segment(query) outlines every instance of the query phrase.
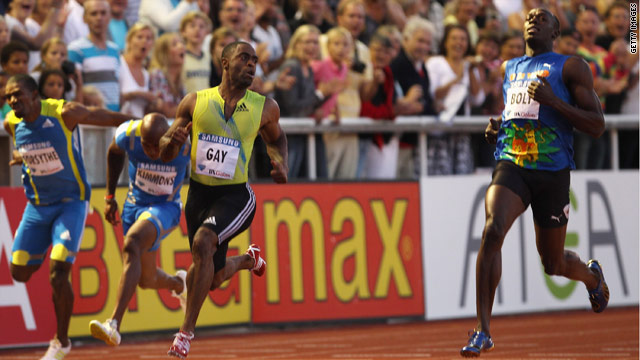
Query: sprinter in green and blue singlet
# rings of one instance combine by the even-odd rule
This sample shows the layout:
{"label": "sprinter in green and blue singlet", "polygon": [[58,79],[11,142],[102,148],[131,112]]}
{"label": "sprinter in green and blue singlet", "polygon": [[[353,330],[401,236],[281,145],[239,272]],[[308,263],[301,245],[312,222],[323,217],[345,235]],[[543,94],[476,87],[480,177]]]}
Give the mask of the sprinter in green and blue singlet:
{"label": "sprinter in green and blue singlet", "polygon": [[559,20],[547,9],[537,8],[528,12],[524,27],[526,47],[526,55],[502,63],[504,110],[500,121],[491,118],[484,135],[491,144],[497,142],[495,156],[498,162],[485,198],[486,221],[477,261],[476,288],[477,326],[460,352],[463,357],[478,357],[482,352],[494,350],[494,345],[490,331],[490,320],[495,292],[501,276],[501,248],[507,232],[515,220],[531,205],[536,233],[536,244],[545,272],[549,275],[558,275],[582,282],[586,286],[593,311],[600,312],[607,307],[609,292],[599,262],[591,259],[586,265],[576,253],[564,249],[566,231],[569,214],[569,195],[570,171],[574,168],[572,143],[574,128],[598,138],[604,130],[604,120],[599,101],[593,87],[593,79],[589,67],[581,58],[564,56],[552,52],[553,42],[559,35]]}
{"label": "sprinter in green and blue singlet", "polygon": [[13,138],[17,154],[12,163],[22,164],[22,180],[28,202],[14,240],[10,265],[12,277],[17,281],[26,282],[43,262],[48,249],[52,245],[50,257],[50,280],[53,291],[53,299],[57,322],[57,333],[43,359],[61,359],[72,349],[68,336],[68,329],[73,303],[73,294],[69,280],[69,272],[79,249],[88,210],[91,189],[87,179],[82,158],[77,124],[87,124],[105,126],[116,126],[129,118],[125,115],[102,109],[89,109],[78,103],[50,99],[41,100],[34,80],[27,75],[17,75],[9,79],[5,89],[5,99],[12,109],[4,122],[5,129]]}
{"label": "sprinter in green and blue singlet", "polygon": [[170,356],[185,358],[188,354],[198,314],[208,293],[241,269],[252,269],[256,275],[261,276],[265,272],[266,264],[260,256],[260,248],[252,244],[244,255],[226,258],[228,242],[249,227],[255,213],[255,195],[248,183],[248,166],[255,138],[260,134],[266,145],[273,169],[271,175],[276,183],[287,183],[287,144],[286,137],[279,124],[279,109],[276,102],[248,89],[255,75],[257,56],[252,46],[245,42],[234,42],[224,48],[221,61],[223,70],[221,86],[188,94],[179,105],[175,122],[159,142],[163,161],[169,161],[177,156],[182,145],[191,137],[191,178],[185,212],[193,261],[187,276],[187,303],[185,319],[168,352]]}

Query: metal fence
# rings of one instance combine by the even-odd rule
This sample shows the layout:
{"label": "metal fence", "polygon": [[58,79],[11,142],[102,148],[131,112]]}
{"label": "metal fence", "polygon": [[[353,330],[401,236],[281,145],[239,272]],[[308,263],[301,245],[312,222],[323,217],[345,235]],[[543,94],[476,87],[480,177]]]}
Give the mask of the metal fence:
{"label": "metal fence", "polygon": [[[427,134],[435,132],[455,132],[482,133],[487,125],[488,116],[455,117],[451,122],[445,123],[439,122],[435,116],[417,116],[413,117],[398,117],[394,121],[374,120],[366,118],[342,118],[340,124],[323,123],[318,124],[311,118],[281,118],[280,123],[287,134],[308,134],[307,148],[309,180],[316,180],[315,134],[330,132],[357,133],[378,133],[382,132],[397,133],[418,133],[418,141],[419,169],[420,176],[427,176]],[[115,129],[81,125],[81,133],[84,160],[89,180],[92,184],[104,184],[106,177],[106,153]],[[639,114],[633,115],[605,115],[605,121],[606,127],[609,132],[612,171],[617,171],[619,167],[619,148],[618,131],[628,129],[638,129],[640,121]],[[18,167],[9,168],[8,164],[13,149],[12,141],[4,129],[0,129],[0,186],[20,186],[20,171]],[[126,175],[123,171],[121,179],[126,183]]]}

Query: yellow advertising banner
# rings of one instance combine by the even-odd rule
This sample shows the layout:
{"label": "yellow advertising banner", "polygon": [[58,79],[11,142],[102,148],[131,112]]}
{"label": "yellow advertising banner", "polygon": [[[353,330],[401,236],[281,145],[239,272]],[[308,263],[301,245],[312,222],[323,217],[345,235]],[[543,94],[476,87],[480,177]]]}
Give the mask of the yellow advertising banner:
{"label": "yellow advertising banner", "polygon": [[[74,311],[70,326],[69,336],[85,336],[90,335],[88,323],[94,319],[103,321],[111,317],[112,312],[116,305],[120,279],[123,271],[122,248],[125,241],[121,224],[114,227],[104,219],[104,202],[105,188],[93,189],[91,204],[91,212],[88,216],[82,245],[72,272],[72,282],[75,296]],[[164,329],[179,329],[184,315],[179,306],[178,300],[172,297],[169,290],[142,289],[138,286],[121,324],[121,332],[129,332],[152,331]],[[219,289],[209,293],[209,298],[205,301],[196,326],[207,326],[248,323],[250,319],[251,302],[250,271],[241,271]],[[180,224],[162,242],[157,252],[157,266],[172,276],[179,269],[188,269],[192,261],[190,252],[185,219],[182,213]],[[228,256],[243,254],[249,245],[249,229],[229,243]],[[120,209],[126,194],[126,188],[119,188],[116,195]],[[187,187],[181,191],[182,200],[186,199]]]}

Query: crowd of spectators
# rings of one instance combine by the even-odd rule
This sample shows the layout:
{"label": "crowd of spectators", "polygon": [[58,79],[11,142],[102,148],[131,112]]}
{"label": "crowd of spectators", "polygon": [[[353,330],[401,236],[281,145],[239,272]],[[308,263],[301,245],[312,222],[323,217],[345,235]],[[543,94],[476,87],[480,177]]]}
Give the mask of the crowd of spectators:
{"label": "crowd of spectators", "polygon": [[[500,63],[524,55],[525,45],[522,32],[525,16],[530,9],[543,6],[557,15],[562,33],[555,43],[555,52],[583,57],[593,70],[595,88],[606,114],[638,114],[638,55],[630,53],[630,3],[639,1],[601,0],[171,0],[14,0],[0,3],[0,95],[9,76],[28,73],[36,79],[43,98],[63,98],[127,113],[138,119],[150,112],[160,112],[171,119],[185,94],[220,84],[222,48],[237,39],[252,43],[260,60],[252,90],[277,99],[282,117],[309,117],[320,123],[340,123],[341,119],[361,117],[390,122],[402,115],[431,115],[445,124],[465,115],[499,115],[503,108]],[[321,179],[373,179],[416,178],[418,161],[416,133],[347,134],[334,131],[316,135],[316,175]],[[480,167],[493,167],[493,150],[478,134],[438,132],[428,134],[428,171],[430,175],[468,174]],[[578,169],[611,168],[607,135],[597,139],[575,133],[575,158]],[[307,177],[307,136],[289,135],[290,179]],[[620,131],[620,168],[638,168],[638,131]],[[264,147],[255,145],[253,178],[269,177],[269,166]],[[10,109],[0,96],[3,118]]]}

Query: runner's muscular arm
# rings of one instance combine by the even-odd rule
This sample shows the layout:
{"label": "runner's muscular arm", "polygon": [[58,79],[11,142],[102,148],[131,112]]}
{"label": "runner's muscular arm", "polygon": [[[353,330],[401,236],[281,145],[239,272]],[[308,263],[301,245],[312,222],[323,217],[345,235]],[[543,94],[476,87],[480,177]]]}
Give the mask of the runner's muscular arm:
{"label": "runner's muscular arm", "polygon": [[[22,156],[18,150],[14,149],[12,152],[12,158],[9,162],[9,166],[17,165],[21,165],[23,162]],[[11,132],[11,128],[8,121],[4,119],[3,124],[4,128],[7,133],[12,137],[15,135]]]}
{"label": "runner's muscular arm", "polygon": [[562,77],[565,84],[575,102],[575,106],[567,103],[563,101],[554,94],[548,81],[544,78],[539,78],[540,82],[533,82],[529,85],[528,92],[529,96],[541,104],[549,106],[559,112],[577,129],[595,138],[599,137],[604,131],[604,119],[600,102],[593,88],[593,78],[590,70],[587,64],[583,59],[574,56],[568,59],[565,63],[563,68]]}
{"label": "runner's muscular arm", "polygon": [[106,168],[107,177],[106,181],[107,197],[105,197],[106,204],[105,209],[105,219],[114,226],[119,222],[117,218],[118,206],[117,202],[114,197],[119,176],[124,166],[125,158],[125,151],[117,146],[115,136],[114,136],[108,149],[107,160],[107,170]]}
{"label": "runner's muscular arm", "polygon": [[273,99],[267,98],[264,105],[259,132],[266,145],[268,155],[270,157],[272,166],[271,175],[276,183],[286,183],[288,179],[288,161],[287,140],[286,135],[279,124],[280,112],[278,105]]}
{"label": "runner's muscular arm", "polygon": [[67,102],[63,105],[62,114],[63,120],[68,129],[72,130],[79,124],[83,124],[101,126],[107,127],[112,126],[116,127],[125,121],[130,120],[132,116],[96,107],[88,107],[76,102]]}
{"label": "runner's muscular arm", "polygon": [[160,155],[162,161],[167,162],[176,158],[182,145],[185,143],[190,134],[192,123],[192,116],[197,97],[197,93],[190,93],[179,103],[175,121],[159,141]]}

